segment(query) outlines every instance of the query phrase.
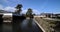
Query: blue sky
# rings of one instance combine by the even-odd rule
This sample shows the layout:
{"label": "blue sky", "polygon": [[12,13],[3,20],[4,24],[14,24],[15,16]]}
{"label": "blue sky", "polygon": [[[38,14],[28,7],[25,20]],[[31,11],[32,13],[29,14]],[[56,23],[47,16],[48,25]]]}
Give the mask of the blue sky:
{"label": "blue sky", "polygon": [[[13,9],[14,11],[14,7],[18,4],[22,4],[23,5],[22,9],[23,7],[22,11],[23,9],[23,13],[27,11],[28,8],[30,8],[34,10],[33,12],[38,14],[41,13],[60,13],[60,0],[0,0],[0,9],[3,9],[8,10]],[[11,9],[11,7],[12,7],[12,8]]]}

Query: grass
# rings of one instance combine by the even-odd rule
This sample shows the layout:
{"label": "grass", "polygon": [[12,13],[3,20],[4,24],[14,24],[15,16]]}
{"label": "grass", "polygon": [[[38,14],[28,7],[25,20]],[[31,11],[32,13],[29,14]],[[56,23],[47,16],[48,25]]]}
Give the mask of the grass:
{"label": "grass", "polygon": [[[51,32],[54,28],[52,27],[56,27],[56,26],[58,22],[59,21],[55,21],[45,20],[43,18],[35,17],[35,19],[46,31],[47,32]],[[52,29],[51,30],[51,28],[52,28]]]}

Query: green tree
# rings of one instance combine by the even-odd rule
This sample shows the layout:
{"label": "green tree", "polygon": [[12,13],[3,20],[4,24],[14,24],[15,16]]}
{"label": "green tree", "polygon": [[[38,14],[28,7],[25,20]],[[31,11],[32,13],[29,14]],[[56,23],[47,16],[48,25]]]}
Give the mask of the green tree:
{"label": "green tree", "polygon": [[30,7],[26,13],[27,18],[28,17],[32,17],[32,14],[33,12],[31,8]]}
{"label": "green tree", "polygon": [[20,14],[21,10],[22,11],[21,7],[22,9],[22,4],[19,4],[15,7],[16,9],[15,13],[18,14]]}

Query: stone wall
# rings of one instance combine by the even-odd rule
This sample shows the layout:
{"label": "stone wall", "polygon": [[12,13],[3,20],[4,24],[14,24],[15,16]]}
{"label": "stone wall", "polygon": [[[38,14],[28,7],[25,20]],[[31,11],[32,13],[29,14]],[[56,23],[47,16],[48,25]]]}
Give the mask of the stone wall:
{"label": "stone wall", "polygon": [[42,18],[38,17],[34,17],[34,18],[43,28],[46,32],[54,32],[55,30],[56,25],[57,27],[58,21],[56,21],[46,20]]}

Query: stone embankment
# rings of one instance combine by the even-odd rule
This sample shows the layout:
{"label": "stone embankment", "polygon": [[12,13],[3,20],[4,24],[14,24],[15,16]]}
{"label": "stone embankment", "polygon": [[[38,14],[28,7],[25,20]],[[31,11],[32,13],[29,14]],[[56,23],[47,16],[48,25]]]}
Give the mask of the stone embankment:
{"label": "stone embankment", "polygon": [[55,27],[57,26],[58,22],[59,21],[54,21],[42,18],[38,17],[34,17],[34,18],[37,22],[39,25],[40,23],[40,25],[45,31],[46,32],[52,32],[56,31]]}

